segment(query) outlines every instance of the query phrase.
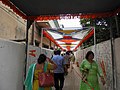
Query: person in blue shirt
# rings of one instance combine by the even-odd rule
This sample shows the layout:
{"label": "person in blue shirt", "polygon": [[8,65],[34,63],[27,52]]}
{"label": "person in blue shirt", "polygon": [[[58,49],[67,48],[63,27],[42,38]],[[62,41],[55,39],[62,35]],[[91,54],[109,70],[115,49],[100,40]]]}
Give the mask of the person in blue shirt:
{"label": "person in blue shirt", "polygon": [[62,90],[62,89],[64,85],[64,60],[63,56],[59,55],[61,54],[61,51],[60,50],[56,50],[55,52],[54,50],[54,54],[52,58],[53,62],[57,65],[57,67],[54,71],[54,75],[55,89],[58,90]]}

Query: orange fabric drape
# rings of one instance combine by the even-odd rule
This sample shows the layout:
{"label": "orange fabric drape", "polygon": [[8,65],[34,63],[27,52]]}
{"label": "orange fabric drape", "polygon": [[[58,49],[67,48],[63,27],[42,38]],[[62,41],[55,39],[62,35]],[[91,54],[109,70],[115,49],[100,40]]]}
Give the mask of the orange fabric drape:
{"label": "orange fabric drape", "polygon": [[70,51],[70,46],[66,46],[67,50]]}
{"label": "orange fabric drape", "polygon": [[44,20],[56,20],[68,18],[66,19],[72,19],[76,17],[81,18],[94,18],[92,19],[97,18],[108,17],[113,16],[120,12],[120,8],[119,8],[116,10],[109,12],[97,13],[87,14],[89,13],[83,14],[67,14],[53,15],[47,15],[33,16],[27,16],[21,11],[13,4],[8,0],[1,0],[0,1],[2,1],[2,3],[10,7],[13,11],[24,19],[31,20],[37,20],[35,21],[39,20],[43,21]]}
{"label": "orange fabric drape", "polygon": [[43,34],[50,40],[63,50],[63,49],[52,37],[44,30],[43,29]]}
{"label": "orange fabric drape", "polygon": [[70,39],[63,39],[61,40],[57,40],[59,41],[67,43],[76,42],[78,40]]}
{"label": "orange fabric drape", "polygon": [[94,30],[92,29],[88,35],[81,41],[80,42],[76,47],[74,50],[75,52],[77,48],[85,41],[89,38],[94,34]]}

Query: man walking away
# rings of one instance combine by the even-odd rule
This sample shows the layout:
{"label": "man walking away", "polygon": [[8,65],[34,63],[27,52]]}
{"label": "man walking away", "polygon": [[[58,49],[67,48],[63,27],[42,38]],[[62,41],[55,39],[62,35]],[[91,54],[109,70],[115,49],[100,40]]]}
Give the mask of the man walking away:
{"label": "man walking away", "polygon": [[62,90],[62,89],[64,85],[64,60],[63,56],[60,56],[61,51],[59,50],[58,50],[54,52],[55,54],[52,59],[55,63],[56,63],[57,67],[54,71],[54,75],[55,87],[56,90]]}

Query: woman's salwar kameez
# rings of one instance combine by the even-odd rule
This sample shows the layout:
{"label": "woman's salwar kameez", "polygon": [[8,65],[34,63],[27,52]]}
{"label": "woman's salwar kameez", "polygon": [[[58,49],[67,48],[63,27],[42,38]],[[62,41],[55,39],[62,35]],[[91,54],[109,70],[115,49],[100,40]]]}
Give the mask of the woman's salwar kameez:
{"label": "woman's salwar kameez", "polygon": [[80,90],[92,90],[93,87],[94,89],[95,90],[100,90],[100,88],[98,80],[98,75],[101,76],[102,75],[101,71],[98,66],[96,62],[94,60],[91,64],[88,60],[83,60],[80,66],[80,70],[83,74],[84,70],[88,69],[88,73],[86,77],[87,83],[89,84],[87,84],[83,81],[81,80],[80,86]]}

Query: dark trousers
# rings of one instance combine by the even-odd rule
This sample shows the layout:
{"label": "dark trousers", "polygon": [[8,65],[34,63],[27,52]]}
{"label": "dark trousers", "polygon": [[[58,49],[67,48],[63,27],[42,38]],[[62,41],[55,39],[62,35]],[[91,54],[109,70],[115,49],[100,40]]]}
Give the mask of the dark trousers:
{"label": "dark trousers", "polygon": [[55,87],[56,90],[62,90],[62,89],[64,85],[64,73],[54,73],[54,77]]}

